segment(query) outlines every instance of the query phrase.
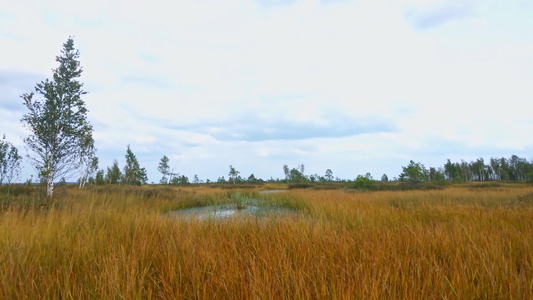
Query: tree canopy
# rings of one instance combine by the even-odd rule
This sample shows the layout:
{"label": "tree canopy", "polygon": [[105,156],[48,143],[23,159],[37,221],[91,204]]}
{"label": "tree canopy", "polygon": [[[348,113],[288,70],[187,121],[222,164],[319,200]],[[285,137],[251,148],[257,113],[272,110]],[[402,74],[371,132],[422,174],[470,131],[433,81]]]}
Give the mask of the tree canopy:
{"label": "tree canopy", "polygon": [[145,168],[141,168],[137,159],[130,148],[130,144],[127,147],[127,152],[125,156],[126,164],[124,168],[124,172],[122,180],[123,180],[123,184],[128,185],[141,185],[147,182],[147,176]]}
{"label": "tree canopy", "polygon": [[6,140],[5,134],[2,140],[0,140],[0,186],[4,183],[10,184],[13,179],[19,175],[20,171],[20,164],[22,157],[18,153],[17,147],[12,146],[14,145],[7,141]]}
{"label": "tree canopy", "polygon": [[72,174],[71,172],[83,165],[92,163],[91,158],[95,154],[94,142],[92,136],[93,129],[87,118],[88,111],[81,97],[87,93],[82,89],[84,85],[77,80],[82,74],[82,70],[79,60],[79,51],[74,48],[74,39],[70,36],[64,44],[60,55],[56,57],[59,67],[53,70],[53,77],[39,83],[35,86],[35,91],[21,96],[28,111],[21,119],[31,134],[24,140],[27,146],[35,155],[30,157],[38,169],[40,177],[47,183],[47,195],[52,196],[55,180],[64,179]]}
{"label": "tree canopy", "polygon": [[163,176],[161,180],[160,181],[161,184],[166,184],[169,182],[169,178],[167,177],[170,173],[169,159],[165,154],[161,159],[161,160],[158,166],[158,170]]}
{"label": "tree canopy", "polygon": [[402,167],[403,171],[400,175],[400,177],[399,177],[401,181],[407,181],[413,183],[418,183],[423,181],[427,181],[428,173],[423,164],[419,163],[415,163],[412,159],[407,167]]}

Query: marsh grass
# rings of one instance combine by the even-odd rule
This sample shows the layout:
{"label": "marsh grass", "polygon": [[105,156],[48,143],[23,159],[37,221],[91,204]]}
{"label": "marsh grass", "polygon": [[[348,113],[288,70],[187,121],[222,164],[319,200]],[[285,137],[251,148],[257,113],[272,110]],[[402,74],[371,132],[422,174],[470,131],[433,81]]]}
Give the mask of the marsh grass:
{"label": "marsh grass", "polygon": [[275,194],[262,195],[253,190],[242,193],[268,203],[293,207],[299,213],[288,217],[271,217],[259,220],[252,217],[237,218],[226,222],[187,220],[165,217],[163,212],[173,209],[230,201],[234,190],[194,187],[185,188],[147,187],[136,188],[114,187],[95,188],[83,191],[71,188],[45,206],[18,206],[15,199],[0,214],[0,298],[107,299],[177,299],[181,298],[222,299],[287,299],[310,298],[345,299],[362,298],[366,299],[503,298],[532,298],[533,285],[533,187],[516,185],[484,189],[480,188],[448,187],[443,190],[361,192],[298,190]]}
{"label": "marsh grass", "polygon": [[252,198],[248,197],[241,192],[239,191],[237,191],[233,193],[230,198],[231,204],[235,206],[235,208],[239,210],[244,209],[249,205],[251,204],[251,199]]}

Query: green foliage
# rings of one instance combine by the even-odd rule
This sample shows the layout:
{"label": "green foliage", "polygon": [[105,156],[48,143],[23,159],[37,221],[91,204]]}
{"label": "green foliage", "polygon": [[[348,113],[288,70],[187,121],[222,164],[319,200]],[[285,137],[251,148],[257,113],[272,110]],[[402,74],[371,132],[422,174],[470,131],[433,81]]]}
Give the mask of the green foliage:
{"label": "green foliage", "polygon": [[[310,175],[309,178],[308,178],[311,183],[321,182],[325,182],[327,180],[324,177],[320,176],[319,176],[316,174],[312,175]],[[321,180],[322,179],[324,180]]]}
{"label": "green foliage", "polygon": [[98,169],[98,158],[94,156],[88,156],[90,157],[85,156],[86,160],[88,161],[83,163],[85,164],[82,164],[82,172],[81,176],[79,180],[79,187],[82,188],[86,185],[85,184],[92,176]]}
{"label": "green foliage", "polygon": [[148,181],[147,172],[145,168],[143,167],[144,168],[140,168],[138,175],[139,182],[142,184],[146,184]]}
{"label": "green foliage", "polygon": [[193,177],[193,184],[198,184],[202,183],[202,179],[201,181],[196,173]]}
{"label": "green foliage", "polygon": [[289,176],[290,180],[288,181],[292,182],[301,183],[299,182],[304,182],[306,181],[305,178],[302,173],[298,170],[294,168],[290,170],[290,174]]}
{"label": "green foliage", "polygon": [[161,180],[160,179],[160,184],[167,184],[169,183],[169,179],[167,176],[171,175],[170,174],[169,158],[165,155],[161,158],[160,164],[159,162],[158,170],[163,176]]}
{"label": "green foliage", "polygon": [[104,174],[104,170],[99,170],[96,174],[95,180],[95,184],[98,185],[104,185],[106,181],[105,182]]}
{"label": "green foliage", "polygon": [[139,186],[146,183],[148,179],[147,178],[146,170],[143,168],[141,168],[136,157],[131,150],[130,145],[127,145],[127,152],[125,156],[126,162],[124,169],[124,174],[121,182],[125,185],[137,185]]}
{"label": "green foliage", "polygon": [[237,209],[243,209],[247,207],[251,198],[248,197],[240,191],[236,191],[231,195],[231,199],[230,200],[232,204],[234,204]]}
{"label": "green foliage", "polygon": [[527,177],[527,181],[529,182],[533,182],[533,167],[530,167],[530,170],[532,171],[528,172]]}
{"label": "green foliage", "polygon": [[381,182],[388,182],[389,180],[387,175],[385,174],[383,174],[381,178]]}
{"label": "green foliage", "polygon": [[112,167],[108,167],[106,175],[105,180],[108,184],[119,184],[122,180],[122,173],[119,168],[117,160],[114,160],[113,163]]}
{"label": "green foliage", "polygon": [[331,169],[327,169],[325,173],[325,176],[324,177],[326,181],[332,181],[333,179],[333,174]]}
{"label": "green foliage", "polygon": [[235,169],[231,164],[230,166],[230,170],[228,174],[229,178],[229,182],[234,184],[241,181],[239,176],[240,172]]}
{"label": "green foliage", "polygon": [[454,182],[462,181],[462,179],[460,167],[458,164],[452,164],[449,158],[444,166],[444,174],[448,181],[456,181]]}
{"label": "green foliage", "polygon": [[10,184],[14,178],[16,178],[20,173],[20,164],[22,157],[18,153],[18,149],[9,142],[5,140],[5,134],[2,140],[0,140],[0,185],[4,184],[4,179],[6,184]]}
{"label": "green foliage", "polygon": [[253,175],[255,174],[252,174],[248,177],[247,182],[250,183],[257,183],[258,181],[258,179]]}
{"label": "green foliage", "polygon": [[483,181],[493,180],[496,181],[527,181],[529,172],[531,172],[533,164],[524,158],[521,158],[513,154],[510,158],[491,158],[489,163],[487,165],[482,157],[477,159],[477,160],[469,162],[464,161],[453,163],[448,159],[446,165],[445,163],[443,173],[446,180],[454,182]]}
{"label": "green foliage", "polygon": [[287,184],[288,183],[305,183],[309,181],[304,174],[305,166],[302,164],[298,165],[298,168],[289,169],[288,165],[284,165],[283,168],[285,175]]}
{"label": "green foliage", "polygon": [[406,181],[412,183],[417,183],[425,181],[427,181],[428,177],[428,172],[425,168],[423,164],[419,163],[415,163],[412,159],[407,167],[403,167],[402,166],[403,172],[399,175],[400,181]]}
{"label": "green foliage", "polygon": [[180,175],[182,176],[176,176],[172,178],[170,183],[172,184],[179,185],[186,185],[190,184],[189,179],[189,178],[184,175]]}
{"label": "green foliage", "polygon": [[[28,137],[24,139],[27,146],[35,155],[32,159],[42,178],[47,182],[47,196],[53,195],[54,180],[65,177],[70,176],[71,172],[79,168],[87,158],[92,156],[95,151],[92,135],[93,129],[87,118],[87,110],[81,96],[87,93],[82,89],[83,85],[76,78],[80,77],[82,72],[79,60],[79,51],[74,49],[74,40],[70,37],[63,45],[61,55],[56,57],[59,67],[53,70],[53,79],[42,81],[35,86],[35,93],[24,94],[21,96],[28,111],[21,119],[31,133]],[[36,99],[36,93],[41,95],[43,99]]]}
{"label": "green foliage", "polygon": [[429,172],[429,180],[433,182],[444,182],[445,180],[445,176],[443,170],[442,172],[442,168],[437,169],[433,167],[430,167]]}
{"label": "green foliage", "polygon": [[363,177],[363,175],[358,175],[356,179],[355,179],[353,183],[353,187],[359,189],[371,189],[375,186],[375,182],[372,177],[370,173],[366,173]]}

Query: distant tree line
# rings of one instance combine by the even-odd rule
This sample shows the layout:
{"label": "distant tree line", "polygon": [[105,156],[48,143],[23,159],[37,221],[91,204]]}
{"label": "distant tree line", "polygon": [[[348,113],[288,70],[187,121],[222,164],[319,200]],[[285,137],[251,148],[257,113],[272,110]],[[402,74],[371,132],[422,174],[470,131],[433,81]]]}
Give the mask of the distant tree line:
{"label": "distant tree line", "polygon": [[[28,156],[38,171],[38,177],[41,183],[47,187],[47,196],[52,196],[55,182],[65,182],[65,178],[78,175],[79,188],[83,188],[88,183],[92,185],[117,184],[128,185],[142,185],[148,182],[146,169],[141,167],[136,157],[128,144],[125,157],[125,167],[121,169],[116,159],[105,171],[98,168],[98,161],[92,135],[93,129],[87,118],[88,111],[82,98],[87,92],[83,90],[83,84],[78,81],[83,71],[79,61],[79,51],[75,49],[73,40],[71,36],[64,44],[60,55],[55,58],[59,65],[53,72],[52,77],[35,85],[35,91],[20,95],[28,111],[20,120],[31,133],[24,140],[27,147],[33,154]],[[415,184],[426,182],[439,182],[501,181],[518,182],[533,181],[533,163],[524,158],[513,155],[509,158],[492,158],[486,163],[482,157],[472,161],[451,162],[449,158],[442,167],[432,167],[428,169],[422,164],[411,160],[408,165],[402,167],[402,173],[391,180]],[[216,182],[203,181],[195,174],[191,183],[187,176],[181,175],[170,168],[169,159],[165,154],[157,167],[162,176],[159,184],[245,184],[258,184],[270,182],[296,184],[345,182],[357,188],[369,188],[377,183],[370,173],[359,175],[353,180],[346,180],[334,177],[331,169],[327,169],[323,175],[314,174],[306,175],[304,163],[292,168],[287,165],[282,166],[284,178],[272,178],[264,180],[252,174],[247,177],[241,177],[241,173],[232,165],[229,166],[228,179],[223,176],[219,177]],[[18,150],[3,137],[0,141],[0,185],[10,185],[20,173],[22,157],[18,154]],[[388,175],[382,174],[380,182],[389,182]]]}
{"label": "distant tree line", "polygon": [[[141,167],[135,155],[132,151],[129,144],[125,156],[126,164],[121,172],[118,162],[115,158],[111,167],[107,167],[105,174],[103,169],[97,171],[95,177],[90,177],[88,180],[90,184],[102,185],[107,184],[139,185],[146,184],[148,180],[146,169]],[[96,164],[92,169],[93,170],[98,169]]]}
{"label": "distant tree line", "polygon": [[525,158],[521,158],[513,154],[510,158],[491,158],[489,162],[485,163],[482,157],[475,161],[467,162],[461,160],[461,162],[451,163],[449,159],[444,166],[444,175],[447,181],[529,181],[533,180],[533,162],[528,162]]}
{"label": "distant tree line", "polygon": [[[216,181],[202,180],[195,174],[191,180],[186,176],[175,172],[170,166],[170,160],[165,154],[161,159],[157,170],[163,175],[158,184],[182,185],[199,184],[253,184],[276,183],[301,184],[326,183],[345,183],[355,188],[367,189],[375,187],[378,182],[387,182],[391,181],[415,184],[426,182],[442,183],[451,182],[455,183],[477,181],[533,182],[533,161],[513,155],[509,158],[491,158],[487,164],[482,158],[469,162],[462,160],[453,163],[449,158],[443,166],[426,168],[422,163],[411,160],[407,166],[402,166],[402,172],[391,180],[385,173],[377,180],[368,172],[363,175],[357,175],[354,180],[334,177],[331,169],[327,169],[323,175],[314,174],[306,175],[304,163],[292,168],[287,165],[283,165],[284,178],[271,178],[266,180],[258,178],[252,173],[247,177],[242,177],[240,172],[233,165],[229,165],[228,178],[221,176]],[[140,167],[138,160],[128,144],[125,157],[126,164],[122,170],[117,160],[114,160],[111,166],[97,171],[98,158],[94,157],[93,163],[86,174],[88,183],[92,185],[118,184],[123,185],[139,185],[146,184],[148,180],[146,169]],[[11,144],[10,152],[16,151]],[[2,154],[0,150],[0,165]]]}
{"label": "distant tree line", "polygon": [[[163,175],[159,184],[176,184],[180,185],[189,184],[252,184],[275,183],[287,183],[291,184],[314,183],[342,182],[350,184],[356,188],[368,188],[379,182],[395,181],[416,184],[424,182],[432,182],[443,183],[447,182],[494,181],[520,182],[533,181],[533,161],[513,155],[509,158],[491,158],[487,164],[482,157],[469,163],[463,160],[452,163],[450,159],[441,167],[434,167],[426,168],[422,163],[411,160],[407,166],[402,166],[402,173],[390,180],[384,173],[379,180],[375,180],[371,174],[358,175],[353,180],[334,177],[331,169],[327,169],[323,175],[314,174],[306,175],[304,163],[292,168],[287,165],[283,165],[284,178],[272,178],[264,180],[252,174],[247,177],[241,177],[240,173],[234,166],[230,165],[227,179],[223,175],[213,182],[209,180],[201,181],[196,174],[192,182],[185,176],[170,170],[168,157],[164,155],[159,164],[158,171]],[[96,184],[125,184],[115,159],[112,167],[107,169],[105,177],[102,169],[97,175]]]}
{"label": "distant tree line", "polygon": [[407,167],[403,167],[403,171],[399,178],[400,181],[420,182],[427,181],[469,182],[472,181],[507,181],[516,182],[533,181],[533,162],[528,162],[527,159],[513,155],[509,158],[502,157],[500,158],[491,158],[487,164],[482,157],[476,160],[468,162],[463,160],[453,163],[448,159],[444,166],[437,168],[431,167],[427,170],[422,164],[411,161]]}

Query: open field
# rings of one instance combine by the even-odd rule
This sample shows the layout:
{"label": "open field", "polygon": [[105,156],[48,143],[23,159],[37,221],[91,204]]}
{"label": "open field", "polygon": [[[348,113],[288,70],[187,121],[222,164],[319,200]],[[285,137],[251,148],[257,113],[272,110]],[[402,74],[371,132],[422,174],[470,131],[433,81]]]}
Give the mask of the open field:
{"label": "open field", "polygon": [[388,191],[363,192],[359,191],[296,189],[281,193],[257,194],[259,188],[242,190],[242,194],[295,209],[295,213],[288,216],[252,217],[202,221],[176,217],[164,212],[181,208],[228,202],[234,192],[230,189],[201,187],[143,187],[103,186],[81,191],[71,187],[44,202],[30,202],[31,194],[14,193],[15,200],[0,211],[0,298],[109,299],[174,299],[183,298],[206,299],[296,299],[300,298],[363,299],[506,298],[533,298],[533,185],[520,184],[491,186],[457,185],[438,190]]}

